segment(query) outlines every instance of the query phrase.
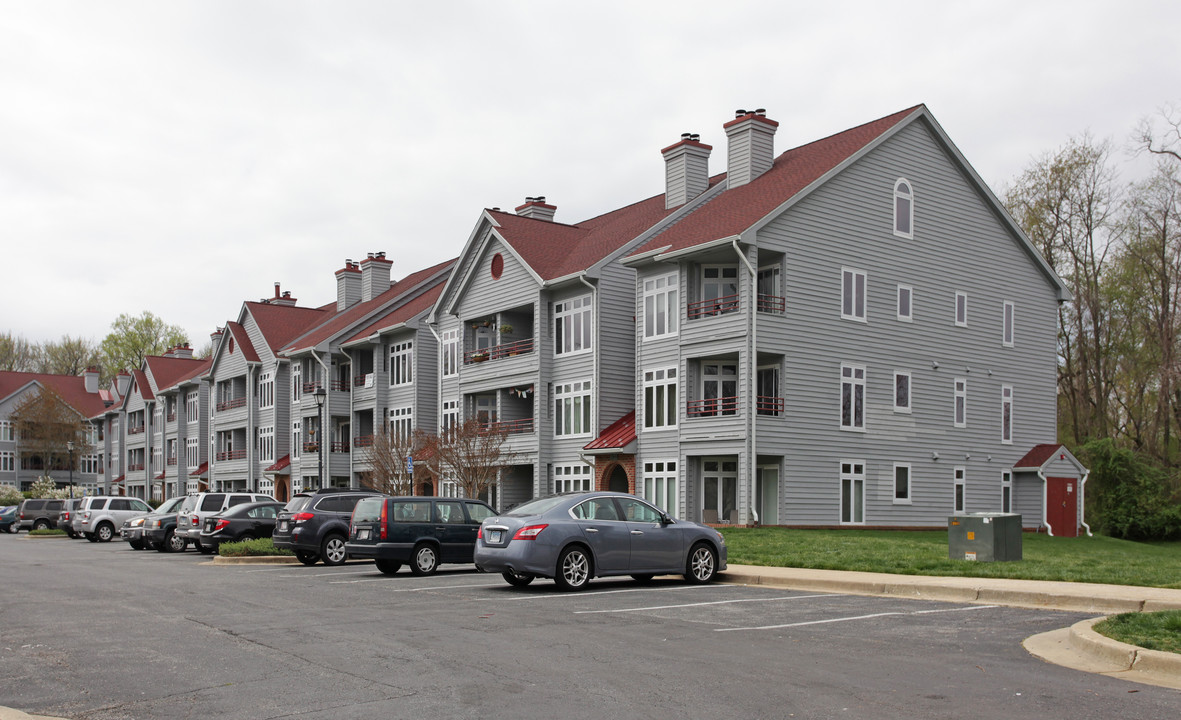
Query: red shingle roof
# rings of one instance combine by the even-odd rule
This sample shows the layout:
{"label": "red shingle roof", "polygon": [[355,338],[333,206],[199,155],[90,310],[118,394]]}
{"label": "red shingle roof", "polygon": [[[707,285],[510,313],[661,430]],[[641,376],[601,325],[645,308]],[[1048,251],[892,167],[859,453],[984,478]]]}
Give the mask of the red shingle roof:
{"label": "red shingle roof", "polygon": [[242,352],[245,358],[249,362],[259,362],[260,359],[250,339],[248,334],[242,326],[235,322],[231,321],[227,323],[227,329],[231,334],[231,340],[236,344],[236,350]]}
{"label": "red shingle roof", "polygon": [[172,387],[188,376],[200,369],[202,365],[208,364],[206,360],[199,359],[156,356],[147,356],[145,360],[156,390],[161,391]]}
{"label": "red shingle roof", "polygon": [[880,119],[787,151],[778,156],[769,170],[746,185],[727,190],[698,209],[685,221],[679,222],[638,249],[633,255],[665,247],[670,252],[737,235],[748,229],[775,209],[911,115],[923,106],[916,106]]}
{"label": "red shingle roof", "polygon": [[154,395],[151,386],[145,373],[139,369],[135,369],[130,372],[133,378],[132,389],[128,392],[138,392],[144,400],[154,400]]}
{"label": "red shingle roof", "polygon": [[189,478],[203,478],[208,472],[208,462],[204,462],[193,472],[189,474]]}
{"label": "red shingle roof", "polygon": [[0,375],[0,401],[7,398],[32,382],[36,382],[57,392],[65,402],[85,417],[90,418],[102,413],[106,408],[100,393],[86,393],[84,377],[75,376],[3,371]]}
{"label": "red shingle roof", "polygon": [[1057,453],[1063,446],[1059,443],[1052,443],[1048,444],[1040,444],[1036,445],[1024,456],[1013,465],[1013,468],[1040,468]]}
{"label": "red shingle roof", "polygon": [[621,450],[637,440],[636,427],[636,414],[633,410],[603,430],[596,439],[584,446],[583,450]]}
{"label": "red shingle roof", "polygon": [[265,468],[263,472],[278,472],[289,467],[292,461],[289,454],[281,458],[273,464]]}
{"label": "red shingle roof", "polygon": [[442,290],[446,277],[444,276],[439,278],[431,288],[412,300],[377,319],[362,330],[341,343],[348,344],[362,340],[379,331],[399,324],[408,321],[416,315],[431,308],[437,300]]}
{"label": "red shingle roof", "polygon": [[329,305],[333,310],[322,308],[306,308],[247,301],[245,304],[272,352],[276,354],[287,344],[304,332],[327,319],[334,311],[334,305]]}

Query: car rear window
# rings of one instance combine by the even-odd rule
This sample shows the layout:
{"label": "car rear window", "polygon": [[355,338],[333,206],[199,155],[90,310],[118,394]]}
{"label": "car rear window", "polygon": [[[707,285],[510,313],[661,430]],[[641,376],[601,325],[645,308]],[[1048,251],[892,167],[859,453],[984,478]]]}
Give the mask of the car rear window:
{"label": "car rear window", "polygon": [[376,522],[380,520],[381,510],[384,500],[381,498],[374,497],[361,499],[357,504],[353,513],[353,522]]}
{"label": "car rear window", "polygon": [[430,522],[430,513],[431,515],[430,501],[395,501],[390,504],[394,522],[420,522],[425,523]]}
{"label": "car rear window", "polygon": [[227,507],[232,507],[237,505],[244,504],[251,502],[249,495],[230,495]]}
{"label": "car rear window", "polygon": [[225,498],[224,494],[220,493],[210,493],[205,496],[202,501],[200,507],[200,511],[217,511],[221,509]]}
{"label": "car rear window", "polygon": [[570,499],[569,497],[555,496],[545,498],[541,498],[522,504],[504,515],[512,516],[525,516],[542,514],[557,505]]}
{"label": "car rear window", "polygon": [[302,511],[309,505],[313,498],[309,496],[297,496],[292,498],[283,509],[284,512],[290,512],[292,513]]}
{"label": "car rear window", "polygon": [[179,506],[178,512],[189,512],[195,509],[197,501],[197,495],[188,495],[185,499],[180,507]]}
{"label": "car rear window", "polygon": [[127,499],[114,499],[110,501],[110,510],[115,511],[122,511],[131,510],[131,502]]}
{"label": "car rear window", "polygon": [[495,515],[495,511],[490,507],[482,503],[474,502],[465,503],[467,510],[472,522],[479,523],[491,516]]}
{"label": "car rear window", "polygon": [[107,504],[108,500],[107,498],[95,498],[90,500],[89,504],[86,509],[93,510],[100,510],[105,509]]}

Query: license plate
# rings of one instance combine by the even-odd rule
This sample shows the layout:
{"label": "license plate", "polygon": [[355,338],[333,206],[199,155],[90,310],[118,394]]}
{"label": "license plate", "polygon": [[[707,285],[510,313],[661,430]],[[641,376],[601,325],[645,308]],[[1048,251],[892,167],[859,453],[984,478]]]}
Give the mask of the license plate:
{"label": "license plate", "polygon": [[370,530],[366,529],[359,529],[357,533],[357,538],[360,540],[365,540],[369,539],[370,535]]}
{"label": "license plate", "polygon": [[489,543],[500,543],[502,540],[503,532],[499,530],[490,530],[489,533]]}
{"label": "license plate", "polygon": [[279,530],[285,533],[288,529],[288,522],[286,521],[282,521],[279,525]]}

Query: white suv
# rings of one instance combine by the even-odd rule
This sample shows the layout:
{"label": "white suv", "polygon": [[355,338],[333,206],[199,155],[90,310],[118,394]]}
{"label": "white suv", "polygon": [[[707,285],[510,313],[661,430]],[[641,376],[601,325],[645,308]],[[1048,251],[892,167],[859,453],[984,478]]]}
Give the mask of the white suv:
{"label": "white suv", "polygon": [[205,518],[216,515],[233,506],[252,502],[275,501],[272,497],[262,494],[242,492],[204,492],[188,496],[178,513],[175,534],[188,540],[203,554],[212,554],[215,548],[202,546],[200,542],[200,534]]}
{"label": "white suv", "polygon": [[74,529],[90,542],[109,542],[122,526],[125,520],[152,512],[152,508],[139,498],[115,496],[91,496],[83,499],[82,504],[76,509]]}

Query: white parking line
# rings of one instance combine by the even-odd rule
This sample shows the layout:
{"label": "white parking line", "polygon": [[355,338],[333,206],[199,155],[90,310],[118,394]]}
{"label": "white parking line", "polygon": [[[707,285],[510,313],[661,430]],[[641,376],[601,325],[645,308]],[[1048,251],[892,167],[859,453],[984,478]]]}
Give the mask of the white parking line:
{"label": "white parking line", "polygon": [[281,575],[277,577],[290,578],[303,578],[326,577],[330,577],[350,575],[354,575],[371,574],[378,571],[372,568],[364,571],[346,572],[321,572],[313,574],[309,573],[304,573]]}
{"label": "white parking line", "polygon": [[[394,589],[390,592],[416,592],[432,590],[441,590],[465,588],[493,587],[502,585],[502,583],[481,583],[483,584],[451,585]],[[398,578],[392,578],[384,577],[342,581],[329,581],[328,584],[354,584],[368,582],[396,582]]]}
{"label": "white parking line", "polygon": [[549,599],[572,599],[594,597],[602,595],[639,592],[668,592],[684,590],[698,590],[732,588],[738,588],[743,586],[733,585],[711,584],[713,585],[689,585],[663,588],[655,586],[636,588],[613,590],[594,591],[585,593],[569,593],[523,596],[514,599],[521,601]]}
{"label": "white parking line", "polygon": [[905,612],[897,611],[871,614],[858,616],[834,618],[776,625],[726,628],[715,628],[714,632],[721,632],[778,629],[869,619],[888,616],[894,616],[917,615],[944,612],[955,612],[996,608],[996,605],[985,605],[946,609]]}
{"label": "white parking line", "polygon": [[840,596],[837,594],[818,594],[816,595],[786,596],[771,598],[754,598],[730,600],[691,603],[676,605],[654,606],[635,608],[583,611],[575,611],[574,614],[597,614],[634,612],[673,609],[715,605],[793,600]]}

